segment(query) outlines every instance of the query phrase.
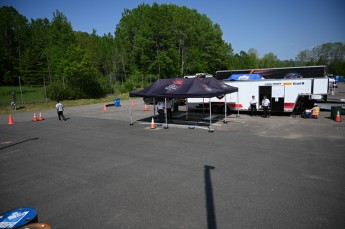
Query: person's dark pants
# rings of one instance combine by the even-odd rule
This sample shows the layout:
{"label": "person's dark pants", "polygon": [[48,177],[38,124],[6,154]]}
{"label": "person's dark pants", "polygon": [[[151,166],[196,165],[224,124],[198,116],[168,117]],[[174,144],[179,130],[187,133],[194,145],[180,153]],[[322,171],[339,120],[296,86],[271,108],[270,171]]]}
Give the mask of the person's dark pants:
{"label": "person's dark pants", "polygon": [[63,116],[63,111],[57,111],[59,120],[61,121],[61,116],[63,120],[66,121],[66,119],[64,115]]}
{"label": "person's dark pants", "polygon": [[167,117],[171,122],[172,118],[172,113],[171,108],[167,108]]}
{"label": "person's dark pants", "polygon": [[269,115],[269,111],[268,106],[263,106],[264,116],[266,119]]}
{"label": "person's dark pants", "polygon": [[253,115],[257,116],[257,110],[256,105],[251,105],[251,116],[253,116]]}
{"label": "person's dark pants", "polygon": [[159,109],[158,111],[159,117],[159,123],[164,123],[164,110],[163,109]]}

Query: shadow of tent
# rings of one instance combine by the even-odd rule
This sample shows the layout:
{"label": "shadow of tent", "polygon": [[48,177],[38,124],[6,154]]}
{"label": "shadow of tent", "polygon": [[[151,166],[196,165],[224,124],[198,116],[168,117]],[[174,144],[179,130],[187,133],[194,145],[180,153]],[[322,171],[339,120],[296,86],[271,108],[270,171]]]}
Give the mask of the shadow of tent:
{"label": "shadow of tent", "polygon": [[[210,122],[209,117],[209,115],[200,113],[201,112],[189,112],[188,115],[188,120],[186,120],[186,113],[181,111],[182,112],[173,112],[173,121],[168,123],[170,123],[189,126],[191,125],[200,126],[209,126]],[[223,119],[223,115],[212,115],[212,119],[211,120],[212,124],[213,124]],[[152,116],[150,116],[143,118],[136,121],[151,123]],[[154,118],[156,123],[158,119],[158,115],[157,114]]]}
{"label": "shadow of tent", "polygon": [[216,217],[214,203],[213,192],[211,176],[211,170],[213,170],[216,168],[212,166],[205,165],[204,168],[205,191],[206,206],[207,214],[207,219],[208,229],[215,229],[217,228],[216,221]]}

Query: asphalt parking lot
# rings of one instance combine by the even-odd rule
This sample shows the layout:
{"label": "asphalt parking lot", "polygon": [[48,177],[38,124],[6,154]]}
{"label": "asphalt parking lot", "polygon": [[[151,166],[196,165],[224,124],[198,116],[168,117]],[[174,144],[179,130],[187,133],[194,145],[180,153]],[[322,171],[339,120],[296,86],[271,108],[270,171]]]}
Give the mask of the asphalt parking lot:
{"label": "asphalt parking lot", "polygon": [[[150,130],[150,123],[153,112],[151,105],[148,112],[143,111],[144,105],[141,99],[135,99],[132,115],[134,125],[130,125],[130,101],[122,101],[122,107],[109,107],[104,112],[102,104],[65,108],[66,122],[58,121],[55,110],[42,111],[45,121],[32,122],[32,113],[13,114],[15,125],[7,125],[8,115],[0,115],[0,195],[1,199],[0,212],[21,207],[31,207],[37,209],[39,221],[47,223],[56,229],[100,228],[104,229],[123,228],[309,228],[344,228],[345,196],[345,122],[336,122],[330,119],[330,112],[324,111],[317,120],[275,116],[265,119],[244,114],[227,116],[227,125],[220,120],[212,124],[214,132],[210,133],[204,125],[195,125],[191,115],[187,124],[175,119],[166,130],[161,126]],[[174,115],[183,117],[182,112]]]}

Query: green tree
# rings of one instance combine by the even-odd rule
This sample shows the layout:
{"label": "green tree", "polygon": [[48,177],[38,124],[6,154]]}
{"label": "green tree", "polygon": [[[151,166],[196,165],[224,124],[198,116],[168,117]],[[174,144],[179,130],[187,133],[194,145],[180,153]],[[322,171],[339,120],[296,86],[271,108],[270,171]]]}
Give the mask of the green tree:
{"label": "green tree", "polygon": [[253,48],[252,48],[248,50],[249,62],[249,68],[258,68],[259,64],[258,61],[259,63],[259,55],[257,50]]}
{"label": "green tree", "polygon": [[18,77],[20,76],[21,62],[23,54],[27,46],[26,42],[26,38],[28,34],[28,23],[26,17],[19,14],[15,8],[11,7],[4,6],[0,8],[0,83],[9,85],[18,84]]}
{"label": "green tree", "polygon": [[336,42],[334,43],[325,43],[317,46],[310,50],[304,50],[300,52],[296,58],[296,62],[299,64],[310,65],[328,65],[328,71],[336,75],[345,75],[345,44],[340,42]]}
{"label": "green tree", "polygon": [[265,54],[261,60],[260,61],[261,63],[260,68],[269,68],[280,67],[279,60],[275,54],[271,52],[266,54]]}
{"label": "green tree", "polygon": [[83,50],[79,47],[75,45],[71,45],[67,51],[67,58],[64,64],[64,74],[66,77],[66,83],[71,91],[71,99],[82,98],[92,98],[104,96],[101,85],[99,81],[101,75],[93,65],[88,54]]}
{"label": "green tree", "polygon": [[66,50],[68,50],[70,46],[76,44],[76,39],[71,25],[66,16],[64,16],[62,12],[56,11],[53,15],[53,19],[52,19],[48,36],[49,36],[48,53],[48,65],[52,75],[53,81],[56,80],[61,81],[65,87],[64,70],[65,66],[64,65],[66,58],[67,60],[67,56]]}
{"label": "green tree", "polygon": [[104,91],[102,87],[101,79],[101,75],[93,65],[88,53],[77,45],[70,45],[66,51],[66,58],[62,62],[64,69],[63,73],[64,77],[64,82],[56,81],[49,86],[49,95],[51,99],[59,100],[60,99],[72,99],[89,98],[93,98],[100,97],[104,95]]}
{"label": "green tree", "polygon": [[100,62],[99,67],[100,65],[100,71],[104,77],[106,81],[108,81],[110,88],[112,89],[114,84],[116,83],[116,66],[114,65],[115,61],[115,47],[114,38],[109,32],[108,34],[104,34],[100,39],[99,47],[100,53]]}
{"label": "green tree", "polygon": [[252,68],[251,62],[250,60],[250,56],[244,51],[240,51],[240,54],[235,54],[233,58],[233,65],[234,69],[247,69]]}
{"label": "green tree", "polygon": [[24,53],[23,57],[22,66],[22,70],[23,80],[25,84],[30,85],[38,85],[40,86],[45,85],[48,78],[49,73],[48,66],[48,44],[49,40],[48,35],[50,27],[49,19],[41,19],[31,20],[31,23],[29,25],[29,34],[27,38],[28,46]]}
{"label": "green tree", "polygon": [[304,51],[300,51],[295,59],[296,63],[300,66],[309,65],[307,64],[313,61],[312,57],[310,53],[310,51],[306,50],[302,50]]}
{"label": "green tree", "polygon": [[200,72],[214,72],[220,68],[226,67],[230,61],[232,50],[231,46],[222,40],[222,32],[218,24],[213,24],[211,20],[204,15],[199,14],[196,10],[191,10],[185,7],[181,7],[171,4],[164,4],[160,5],[155,2],[153,5],[143,4],[132,10],[125,10],[115,32],[115,50],[118,69],[118,73],[122,75],[122,79],[126,79],[130,74],[155,75],[161,77],[173,77]]}

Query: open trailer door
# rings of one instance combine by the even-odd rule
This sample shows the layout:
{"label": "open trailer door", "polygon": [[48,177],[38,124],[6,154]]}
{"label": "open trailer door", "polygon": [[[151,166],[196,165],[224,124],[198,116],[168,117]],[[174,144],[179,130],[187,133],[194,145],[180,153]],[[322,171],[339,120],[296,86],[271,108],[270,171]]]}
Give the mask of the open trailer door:
{"label": "open trailer door", "polygon": [[271,97],[272,90],[272,86],[259,86],[259,102],[260,106],[263,99],[265,95],[270,102],[271,102],[272,95]]}
{"label": "open trailer door", "polygon": [[284,112],[285,93],[285,86],[283,85],[273,85],[272,88],[272,94],[271,107],[272,111],[279,112]]}

